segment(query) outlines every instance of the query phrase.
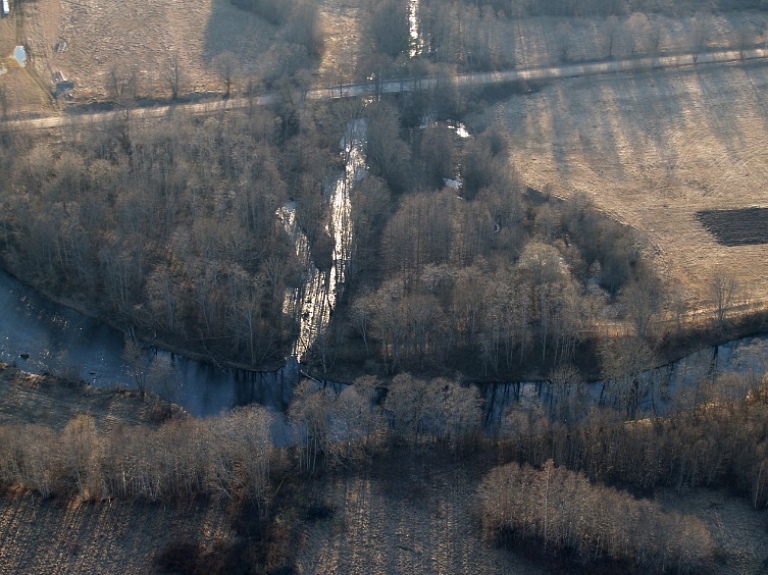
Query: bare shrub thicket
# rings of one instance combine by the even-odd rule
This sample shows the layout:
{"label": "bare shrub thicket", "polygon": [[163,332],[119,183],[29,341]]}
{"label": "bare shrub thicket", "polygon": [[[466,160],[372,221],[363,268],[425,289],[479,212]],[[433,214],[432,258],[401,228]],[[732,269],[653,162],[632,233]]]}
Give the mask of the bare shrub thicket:
{"label": "bare shrub thicket", "polygon": [[555,465],[550,459],[538,470],[527,465],[510,464],[493,469],[483,480],[478,491],[479,504],[484,528],[489,535],[507,537],[520,542],[535,545],[545,554],[572,553],[586,564],[608,558],[620,565],[627,564],[646,573],[701,573],[708,567],[713,555],[712,539],[704,523],[695,517],[663,512],[657,504],[651,501],[636,500],[631,495],[591,482],[586,476]]}

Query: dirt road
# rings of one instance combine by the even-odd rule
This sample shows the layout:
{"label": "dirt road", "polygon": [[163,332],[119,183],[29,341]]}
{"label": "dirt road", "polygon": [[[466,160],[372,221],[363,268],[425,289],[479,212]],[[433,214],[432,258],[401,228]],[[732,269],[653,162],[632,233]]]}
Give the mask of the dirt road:
{"label": "dirt road", "polygon": [[[499,72],[480,73],[459,75],[447,80],[460,86],[469,87],[479,87],[511,83],[561,79],[627,72],[635,72],[712,64],[738,64],[763,60],[768,56],[768,51],[764,49],[752,49],[741,51],[729,51],[648,58],[617,60]],[[153,107],[81,114],[72,114],[32,119],[6,121],[0,125],[11,130],[51,129],[66,126],[105,122],[121,119],[149,119],[178,114],[202,115],[234,109],[242,109],[254,105],[262,106],[276,103],[281,96],[273,93],[263,95],[253,99],[237,98],[199,103],[172,104]],[[378,87],[371,83],[356,83],[309,90],[304,97],[310,100],[324,100],[375,95]],[[385,81],[378,88],[381,94],[394,94],[432,88],[441,80],[430,78],[416,81],[407,78]]]}

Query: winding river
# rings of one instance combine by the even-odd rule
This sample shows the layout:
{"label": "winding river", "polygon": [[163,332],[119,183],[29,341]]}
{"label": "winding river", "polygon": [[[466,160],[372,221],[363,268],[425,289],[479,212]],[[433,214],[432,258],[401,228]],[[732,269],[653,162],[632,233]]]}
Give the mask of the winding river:
{"label": "winding river", "polygon": [[[132,388],[129,366],[123,359],[124,336],[121,332],[69,308],[53,303],[33,289],[19,282],[4,272],[0,272],[0,360],[32,373],[54,372],[75,375],[94,386]],[[178,375],[179,382],[175,389],[169,391],[167,397],[194,415],[202,417],[213,415],[240,405],[256,402],[278,413],[285,413],[300,377],[299,365],[291,360],[284,369],[273,372],[259,372],[222,368],[159,350],[150,350],[147,358],[166,362]],[[743,369],[734,359],[744,347],[756,342],[768,343],[768,335],[733,341],[720,346],[700,351],[670,365],[647,372],[643,378],[645,391],[640,400],[639,413],[663,412],[670,393],[679,385],[691,385],[708,377],[713,357],[717,358],[717,368],[721,373]],[[480,391],[484,400],[485,422],[490,427],[495,427],[512,404],[548,407],[555,403],[559,392],[547,383],[502,383],[480,385]],[[583,385],[582,406],[596,405],[602,390],[602,382]],[[757,357],[755,365],[766,359]]]}
{"label": "winding river", "polygon": [[[33,289],[19,282],[4,272],[0,272],[0,360],[32,373],[61,373],[77,377],[94,386],[133,388],[129,367],[123,359],[124,335],[118,330],[69,308],[53,303]],[[146,363],[154,359],[165,363],[177,373],[179,382],[176,388],[167,392],[167,397],[194,415],[203,417],[256,401],[276,411],[285,411],[299,377],[298,364],[289,362],[287,367],[274,372],[257,372],[224,369],[159,350],[149,350]]]}

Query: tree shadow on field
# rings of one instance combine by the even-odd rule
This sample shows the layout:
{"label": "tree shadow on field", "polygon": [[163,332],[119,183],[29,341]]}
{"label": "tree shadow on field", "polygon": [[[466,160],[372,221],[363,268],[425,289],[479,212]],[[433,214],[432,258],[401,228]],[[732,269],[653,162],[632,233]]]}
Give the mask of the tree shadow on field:
{"label": "tree shadow on field", "polygon": [[616,130],[621,131],[621,137],[632,145],[636,158],[623,158],[623,161],[642,166],[646,160],[648,149],[651,148],[655,151],[662,166],[672,170],[678,161],[679,151],[670,145],[671,135],[685,131],[684,106],[679,98],[669,97],[674,87],[668,75],[651,72],[639,72],[632,76],[612,85],[612,92],[616,100],[622,104],[615,108]]}
{"label": "tree shadow on field", "polygon": [[277,27],[269,23],[250,12],[239,9],[228,0],[212,0],[211,11],[205,34],[203,50],[203,61],[210,66],[215,65],[216,58],[226,52],[231,52],[235,57],[241,74],[247,76],[260,67],[260,63],[264,56],[274,44],[277,36]]}
{"label": "tree shadow on field", "polygon": [[737,113],[734,108],[736,102],[724,101],[716,104],[708,100],[715,100],[719,93],[723,93],[723,84],[728,81],[726,74],[733,75],[735,71],[728,70],[724,72],[717,66],[698,70],[696,76],[701,93],[706,105],[706,120],[709,125],[709,132],[719,141],[730,157],[731,162],[737,162],[742,155],[749,142],[740,128]]}

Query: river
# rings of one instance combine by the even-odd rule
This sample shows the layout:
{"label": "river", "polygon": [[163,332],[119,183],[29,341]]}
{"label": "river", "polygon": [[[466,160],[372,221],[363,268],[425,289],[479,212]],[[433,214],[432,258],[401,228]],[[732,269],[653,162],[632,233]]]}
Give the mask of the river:
{"label": "river", "polygon": [[[124,337],[122,333],[99,321],[52,302],[33,289],[19,282],[4,272],[0,272],[0,360],[32,373],[54,372],[77,376],[93,386],[132,388],[129,368],[123,358]],[[299,364],[290,361],[286,368],[273,372],[260,372],[222,368],[159,350],[148,350],[146,359],[164,362],[178,374],[178,385],[167,397],[195,416],[206,417],[248,403],[259,403],[278,413],[285,413],[300,377]],[[638,415],[663,412],[671,394],[681,385],[689,386],[708,377],[714,350],[710,347],[672,364],[646,373]],[[548,383],[516,383],[479,384],[487,426],[495,427],[512,405],[540,406],[546,409],[557,402],[558,391]],[[768,336],[742,338],[717,347],[717,367],[720,373],[742,369],[734,359],[748,346],[756,342],[768,344]],[[596,405],[602,389],[602,383],[590,383],[582,387],[582,406]],[[762,369],[765,357],[756,356],[754,367]]]}

